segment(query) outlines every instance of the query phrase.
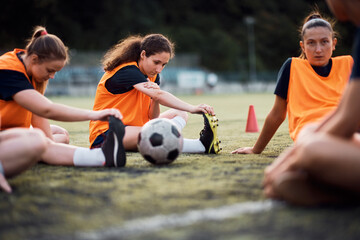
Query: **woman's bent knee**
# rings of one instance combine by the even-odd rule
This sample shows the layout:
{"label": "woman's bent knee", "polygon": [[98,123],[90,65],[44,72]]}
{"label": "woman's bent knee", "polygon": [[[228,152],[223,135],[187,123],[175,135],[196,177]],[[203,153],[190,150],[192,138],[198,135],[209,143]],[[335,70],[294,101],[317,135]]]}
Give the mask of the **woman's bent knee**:
{"label": "woman's bent knee", "polygon": [[170,109],[161,114],[160,115],[161,118],[166,118],[170,119],[174,118],[178,116],[182,118],[187,122],[188,118],[189,117],[187,112],[180,110],[174,109]]}
{"label": "woman's bent knee", "polygon": [[329,153],[329,144],[332,140],[328,135],[324,134],[313,134],[312,137],[301,143],[301,149],[299,154],[301,154],[302,162],[305,168],[310,168],[315,167],[322,164],[322,161],[325,161],[324,163],[326,164],[326,160],[325,160],[327,156]]}
{"label": "woman's bent knee", "polygon": [[34,155],[39,155],[41,152],[41,154],[46,151],[48,145],[48,141],[45,135],[41,130],[37,129],[34,129],[30,130],[27,137],[28,137],[28,140],[31,144],[30,148],[31,148]]}

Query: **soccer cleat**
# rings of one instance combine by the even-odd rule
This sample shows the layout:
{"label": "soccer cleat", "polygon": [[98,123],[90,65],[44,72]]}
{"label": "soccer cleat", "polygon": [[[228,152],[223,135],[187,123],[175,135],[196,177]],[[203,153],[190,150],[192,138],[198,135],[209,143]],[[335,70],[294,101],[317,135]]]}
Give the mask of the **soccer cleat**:
{"label": "soccer cleat", "polygon": [[206,149],[205,152],[206,153],[218,154],[219,153],[221,149],[219,146],[220,142],[218,139],[217,134],[218,120],[216,117],[206,113],[207,114],[203,114],[204,120],[204,127],[201,131],[200,134],[200,140]]}
{"label": "soccer cleat", "polygon": [[126,157],[125,150],[123,144],[123,139],[125,132],[125,127],[122,121],[110,115],[109,120],[109,128],[107,136],[105,141],[101,148],[105,156],[105,166],[110,167],[121,167],[125,166],[126,162]]}

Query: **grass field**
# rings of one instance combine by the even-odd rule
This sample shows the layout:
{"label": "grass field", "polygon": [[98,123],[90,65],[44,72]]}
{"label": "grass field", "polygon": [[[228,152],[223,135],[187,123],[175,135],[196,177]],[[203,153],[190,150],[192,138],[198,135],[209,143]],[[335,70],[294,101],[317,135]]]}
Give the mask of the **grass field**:
{"label": "grass field", "polygon": [[[0,192],[0,239],[150,239],[280,239],[357,239],[360,235],[360,208],[347,206],[342,207],[300,208],[264,199],[261,185],[264,168],[268,165],[288,146],[292,143],[288,135],[287,124],[284,122],[262,155],[233,155],[229,152],[240,146],[252,146],[259,133],[245,133],[245,129],[248,109],[250,104],[254,105],[260,128],[275,99],[272,94],[241,94],[243,95],[191,96],[180,96],[192,104],[207,103],[214,106],[219,120],[219,136],[223,150],[219,155],[183,154],[171,165],[159,167],[147,163],[139,153],[127,153],[127,166],[121,169],[107,168],[83,168],[51,166],[44,164],[39,164],[22,174],[10,180],[14,193],[10,195]],[[88,123],[57,123],[70,131],[71,144],[88,148]],[[182,135],[187,138],[197,138],[203,126],[203,118],[199,115],[191,115]],[[84,108],[91,108],[94,99],[80,98],[52,98],[53,101]]]}

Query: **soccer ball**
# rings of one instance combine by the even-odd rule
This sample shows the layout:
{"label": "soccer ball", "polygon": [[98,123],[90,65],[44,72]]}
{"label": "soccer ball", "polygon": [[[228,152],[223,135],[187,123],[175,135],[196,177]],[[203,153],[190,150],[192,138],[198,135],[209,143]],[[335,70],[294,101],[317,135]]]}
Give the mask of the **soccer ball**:
{"label": "soccer ball", "polygon": [[145,124],[142,128],[140,133],[138,137],[138,144],[137,142],[138,149],[142,156],[149,162],[153,164],[159,165],[168,164],[174,161],[178,157],[181,152],[183,143],[183,138],[181,134],[175,125],[168,119],[161,118],[151,120]]}

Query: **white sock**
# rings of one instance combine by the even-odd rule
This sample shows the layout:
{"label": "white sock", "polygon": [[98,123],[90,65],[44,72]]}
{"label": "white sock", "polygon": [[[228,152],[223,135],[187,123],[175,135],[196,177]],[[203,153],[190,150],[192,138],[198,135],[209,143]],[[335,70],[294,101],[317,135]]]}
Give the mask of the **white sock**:
{"label": "white sock", "polygon": [[83,167],[87,166],[89,167],[104,166],[105,161],[105,157],[101,148],[92,149],[80,147],[75,150],[75,152],[73,158],[74,166],[79,166]]}
{"label": "white sock", "polygon": [[179,131],[181,132],[186,125],[186,123],[185,119],[181,118],[183,117],[177,116],[169,120],[171,121],[175,124]]}
{"label": "white sock", "polygon": [[187,153],[203,153],[205,152],[205,148],[204,146],[199,139],[183,139],[183,147],[182,152]]}

